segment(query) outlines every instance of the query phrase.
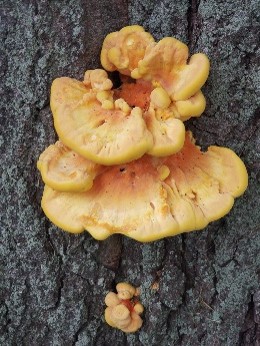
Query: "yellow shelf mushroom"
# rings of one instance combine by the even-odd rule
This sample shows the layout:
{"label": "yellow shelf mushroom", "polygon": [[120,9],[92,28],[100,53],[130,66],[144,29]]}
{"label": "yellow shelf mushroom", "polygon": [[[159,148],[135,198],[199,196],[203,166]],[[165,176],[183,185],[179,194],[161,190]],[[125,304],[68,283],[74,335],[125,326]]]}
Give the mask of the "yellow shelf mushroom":
{"label": "yellow shelf mushroom", "polygon": [[104,68],[108,71],[113,71],[117,70],[121,73],[127,75],[131,75],[131,71],[138,67],[139,62],[144,56],[146,49],[149,44],[154,42],[152,35],[144,30],[141,26],[135,25],[127,26],[123,28],[119,31],[108,34],[104,40],[101,52],[101,63]]}
{"label": "yellow shelf mushroom", "polygon": [[114,233],[121,233],[142,242],[151,241],[185,232],[204,228],[209,222],[219,219],[230,211],[234,202],[234,198],[240,196],[245,190],[247,186],[247,173],[244,164],[234,152],[229,149],[213,146],[209,148],[207,152],[201,152],[194,142],[191,133],[187,133],[184,146],[181,151],[176,154],[162,158],[156,158],[148,155],[124,165],[117,165],[109,167],[95,178],[92,188],[85,192],[59,192],[45,185],[42,201],[42,207],[45,213],[54,224],[67,231],[77,233],[87,230],[94,238],[102,240]]}

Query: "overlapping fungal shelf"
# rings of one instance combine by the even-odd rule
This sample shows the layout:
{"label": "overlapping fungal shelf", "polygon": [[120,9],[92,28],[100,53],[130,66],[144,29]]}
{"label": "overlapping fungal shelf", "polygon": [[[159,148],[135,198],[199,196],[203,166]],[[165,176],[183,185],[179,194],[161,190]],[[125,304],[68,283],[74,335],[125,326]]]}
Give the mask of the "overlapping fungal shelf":
{"label": "overlapping fungal shelf", "polygon": [[229,212],[233,205],[235,198],[243,194],[247,186],[247,171],[239,157],[231,149],[212,146],[204,153],[196,145],[191,133],[185,130],[184,122],[191,117],[201,116],[205,108],[205,99],[200,89],[206,81],[209,71],[209,61],[203,53],[197,53],[189,58],[187,45],[173,38],[167,37],[156,43],[151,35],[135,24],[105,37],[101,53],[101,63],[106,71],[120,71],[122,85],[115,89],[105,70],[99,69],[86,71],[83,82],[65,76],[54,80],[51,90],[51,108],[53,113],[55,129],[60,140],[46,149],[41,155],[37,164],[45,184],[42,200],[42,208],[48,218],[65,231],[77,233],[87,230],[94,238],[102,240],[114,233],[121,233],[143,242],[150,241],[185,232],[204,228],[209,222],[219,219]]}

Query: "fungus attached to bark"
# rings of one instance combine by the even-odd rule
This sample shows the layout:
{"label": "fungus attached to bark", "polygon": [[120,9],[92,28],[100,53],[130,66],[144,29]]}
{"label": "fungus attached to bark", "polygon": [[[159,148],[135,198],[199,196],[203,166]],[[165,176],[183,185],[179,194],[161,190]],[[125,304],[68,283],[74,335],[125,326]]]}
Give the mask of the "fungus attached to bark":
{"label": "fungus attached to bark", "polygon": [[[115,233],[121,233],[140,241],[146,242],[185,232],[204,228],[208,223],[224,216],[231,208],[235,198],[241,195],[247,187],[247,174],[245,166],[235,153],[228,149],[214,146],[210,147],[207,152],[202,152],[193,139],[191,133],[185,132],[183,122],[193,116],[200,116],[206,105],[205,99],[200,89],[206,81],[209,70],[209,62],[206,56],[200,52],[188,58],[188,47],[176,39],[167,37],[156,43],[150,34],[141,27],[136,25],[127,27],[106,37],[102,48],[101,59],[103,67],[110,71],[118,70],[123,77],[121,86],[115,90],[106,70],[100,69],[86,71],[83,82],[65,77],[54,80],[51,90],[51,107],[54,119],[54,125],[60,139],[56,144],[49,147],[39,158],[38,167],[46,184],[42,200],[42,207],[45,213],[54,224],[67,231],[77,233],[87,230],[96,239],[104,239]],[[126,316],[123,324],[131,317],[124,307],[119,307],[114,314]]]}
{"label": "fungus attached to bark", "polygon": [[105,319],[108,324],[113,327],[122,330],[123,332],[132,333],[136,331],[141,328],[143,322],[140,316],[143,312],[144,309],[142,304],[137,299],[138,294],[136,289],[128,283],[119,283],[116,287],[118,293],[110,292],[106,295],[105,300],[105,304],[108,306],[105,310]]}
{"label": "fungus attached to bark", "polygon": [[46,186],[43,193],[42,208],[51,221],[66,231],[78,233],[88,229],[94,238],[101,240],[114,233],[121,233],[140,241],[146,242],[188,231],[202,229],[210,222],[222,217],[230,211],[235,198],[243,193],[247,185],[247,173],[244,165],[235,153],[226,148],[210,147],[207,152],[201,152],[200,148],[196,146],[190,133],[187,133],[184,147],[179,153],[163,158],[156,158],[146,155],[139,159],[124,165],[118,165],[109,167],[95,178],[92,188],[88,191],[79,193],[73,192],[60,192]]}
{"label": "fungus attached to bark", "polygon": [[156,44],[151,44],[147,49],[144,58],[139,61],[138,68],[131,73],[132,77],[138,79],[140,78],[151,81],[155,84],[163,87],[167,92],[173,101],[186,100],[193,96],[196,92],[197,93],[207,80],[209,72],[209,61],[206,55],[202,53],[193,54],[188,62],[188,47],[183,43],[174,38],[168,37],[163,39]]}

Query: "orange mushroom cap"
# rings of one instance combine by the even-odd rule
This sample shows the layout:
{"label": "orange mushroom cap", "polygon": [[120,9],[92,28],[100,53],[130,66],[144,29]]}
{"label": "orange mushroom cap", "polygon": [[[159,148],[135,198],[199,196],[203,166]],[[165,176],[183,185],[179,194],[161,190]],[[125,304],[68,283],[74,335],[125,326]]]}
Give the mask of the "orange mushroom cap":
{"label": "orange mushroom cap", "polygon": [[146,242],[188,231],[204,228],[208,223],[222,217],[230,211],[234,202],[234,198],[242,194],[247,186],[247,173],[244,164],[234,152],[229,149],[212,146],[205,152],[201,152],[199,147],[195,145],[191,134],[187,133],[184,147],[179,153],[163,158],[154,158],[148,155],[127,164],[112,166],[95,178],[93,186],[89,191],[79,193],[63,192],[55,191],[46,185],[42,200],[42,208],[51,221],[63,229],[72,232],[81,232],[86,229],[97,239],[104,239],[114,233],[121,233],[140,241]]}
{"label": "orange mushroom cap", "polygon": [[[108,80],[102,70],[93,70],[85,76],[84,83],[65,77],[56,79],[53,83],[51,93],[51,106],[53,113],[55,128],[62,142],[82,156],[97,163],[104,165],[112,165],[126,163],[138,158],[147,153],[157,156],[163,156],[177,152],[183,147],[185,133],[185,128],[181,120],[168,116],[161,117],[151,104],[147,110],[139,108],[140,104],[136,94],[139,90],[134,87],[131,95],[125,100],[120,96],[124,96],[124,89],[116,91],[113,99],[113,91],[97,89],[98,88],[107,88]],[[149,86],[143,86],[149,90]],[[100,83],[97,82],[100,76]],[[143,84],[139,83],[142,89]]]}
{"label": "orange mushroom cap", "polygon": [[178,117],[177,111],[168,106],[167,102],[169,98],[163,91],[157,90],[160,88],[153,89],[151,83],[139,80],[135,83],[125,83],[117,90],[115,92],[116,97],[122,97],[130,106],[137,106],[141,108],[143,113],[143,117],[146,123],[147,128],[151,134],[153,139],[153,145],[150,150],[146,151],[151,155],[156,156],[166,156],[177,152],[183,147],[185,136],[185,128],[183,123]]}

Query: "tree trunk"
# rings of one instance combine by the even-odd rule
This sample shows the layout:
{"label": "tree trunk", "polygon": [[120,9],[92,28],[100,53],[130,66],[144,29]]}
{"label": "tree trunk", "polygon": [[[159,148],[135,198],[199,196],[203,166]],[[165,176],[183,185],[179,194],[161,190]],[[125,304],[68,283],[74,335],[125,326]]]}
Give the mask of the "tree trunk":
{"label": "tree trunk", "polygon": [[[260,136],[259,109],[257,105],[257,91],[259,84],[259,4],[257,0],[212,1],[186,0],[181,1],[159,0],[65,1],[25,0],[3,1],[1,27],[1,79],[4,87],[1,91],[1,166],[0,315],[0,345],[134,345],[186,345],[260,345],[260,289],[259,285],[260,263],[260,217],[259,206]],[[246,164],[249,175],[249,187],[245,194],[237,200],[230,214],[199,232],[193,232],[145,244],[123,237],[115,258],[106,260],[112,246],[111,240],[102,243],[95,240],[86,232],[79,235],[67,234],[50,223],[44,215],[40,206],[43,185],[36,167],[36,162],[41,152],[56,140],[49,104],[50,84],[57,76],[68,76],[82,79],[85,70],[100,67],[99,56],[102,42],[107,33],[133,23],[142,25],[158,39],[167,36],[174,36],[188,44],[191,52],[204,52],[209,56],[211,63],[210,76],[203,90],[207,101],[206,111],[200,118],[186,123],[186,128],[192,130],[198,143],[203,148],[212,145],[226,146],[234,150]],[[119,281],[127,281],[141,288],[141,301],[145,308],[143,328],[134,334],[126,334],[110,327],[104,322],[104,296]]]}

